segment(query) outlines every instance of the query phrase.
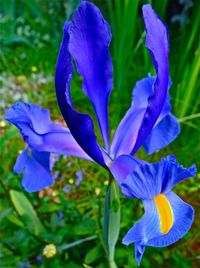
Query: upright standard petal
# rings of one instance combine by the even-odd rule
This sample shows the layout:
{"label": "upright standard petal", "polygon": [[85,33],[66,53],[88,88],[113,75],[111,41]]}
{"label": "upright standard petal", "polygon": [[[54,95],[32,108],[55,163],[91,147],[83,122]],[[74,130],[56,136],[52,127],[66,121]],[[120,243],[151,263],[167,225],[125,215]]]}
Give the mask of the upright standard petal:
{"label": "upright standard petal", "polygon": [[104,161],[101,150],[97,142],[96,137],[94,133],[94,127],[93,122],[89,115],[79,113],[73,108],[70,93],[70,84],[73,73],[73,68],[71,56],[68,49],[69,43],[69,29],[70,23],[66,23],[64,27],[63,38],[61,45],[60,50],[57,61],[55,77],[55,85],[58,104],[64,119],[68,126],[72,135],[83,150],[93,159],[98,163],[104,167],[107,168]]}
{"label": "upright standard petal", "polygon": [[[141,124],[146,110],[148,106],[148,98],[153,95],[153,86],[155,81],[155,77],[147,77],[137,82],[133,90],[132,102],[131,106],[120,123],[116,131],[111,147],[111,154],[115,157],[122,154],[130,154],[133,148],[136,141]],[[156,122],[155,123],[150,135],[144,142],[145,144],[145,148],[148,153],[152,153],[166,146],[175,139],[179,132],[179,126],[178,122],[174,116],[170,114],[171,109],[169,92],[165,100],[162,110]],[[163,126],[170,123],[171,128],[169,133],[169,127],[167,129]],[[154,141],[157,137],[159,139],[155,145]],[[168,90],[170,87],[171,83],[169,83]]]}
{"label": "upright standard petal", "polygon": [[24,171],[22,181],[22,185],[25,189],[26,191],[31,192],[39,191],[52,184],[53,180],[51,176],[50,167],[50,153],[46,152],[39,152],[32,150],[27,147],[18,157],[14,168],[14,171],[18,174],[22,173],[24,169]]}
{"label": "upright standard petal", "polygon": [[[154,91],[154,83],[156,78],[150,76],[137,82],[133,90],[132,102],[131,106],[120,123],[115,133],[111,147],[111,155],[114,157],[118,156],[122,154],[130,154],[132,151],[137,140],[139,130],[142,124],[144,115],[147,109],[148,105],[148,99],[153,95]],[[166,98],[161,111],[150,132],[149,136],[145,140],[144,138],[143,144],[147,153],[150,154],[165,147],[170,143],[177,137],[180,132],[180,127],[178,121],[175,116],[170,113],[171,109],[170,98],[169,92],[167,92]],[[168,91],[171,85],[171,80],[168,86]]]}
{"label": "upright standard petal", "polygon": [[168,37],[167,30],[165,26],[158,17],[150,5],[143,5],[143,15],[145,24],[146,32],[146,45],[150,52],[156,71],[157,75],[153,87],[153,95],[148,98],[148,106],[146,110],[140,127],[138,132],[137,137],[132,153],[133,154],[142,146],[145,140],[150,133],[162,110],[164,103],[166,99],[169,80],[168,54],[169,47],[168,42]]}
{"label": "upright standard petal", "polygon": [[104,19],[99,9],[93,4],[84,0],[74,13],[69,29],[70,40],[69,43],[69,50],[76,63],[77,69],[80,74],[83,78],[83,91],[88,96],[92,103],[96,114],[104,142],[107,150],[109,150],[109,140],[108,117],[108,103],[109,97],[113,84],[113,77],[112,79],[113,70],[112,61],[109,52],[109,47],[111,40],[111,34],[109,25]]}
{"label": "upright standard petal", "polygon": [[31,149],[39,151],[52,152],[83,158],[88,160],[92,160],[81,148],[70,133],[69,129],[61,125],[53,123],[50,118],[49,111],[41,107],[36,105],[19,102],[13,105],[7,112],[5,116],[5,119],[17,127],[26,143],[28,144]]}
{"label": "upright standard petal", "polygon": [[151,154],[165,147],[169,144],[179,135],[180,131],[180,127],[177,118],[170,113],[169,112],[161,121],[157,122],[147,138],[144,143],[144,147],[147,154]]}

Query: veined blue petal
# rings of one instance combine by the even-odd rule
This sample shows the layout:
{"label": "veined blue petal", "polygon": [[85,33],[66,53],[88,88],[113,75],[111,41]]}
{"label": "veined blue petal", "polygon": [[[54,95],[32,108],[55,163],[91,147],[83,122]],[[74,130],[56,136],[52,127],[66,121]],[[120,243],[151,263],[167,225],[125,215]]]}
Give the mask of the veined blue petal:
{"label": "veined blue petal", "polygon": [[17,174],[22,173],[24,169],[24,171],[22,181],[22,185],[25,189],[26,191],[31,192],[39,191],[52,184],[53,180],[51,176],[50,167],[50,153],[46,152],[39,152],[26,148],[18,157],[15,165],[14,170]]}
{"label": "veined blue petal", "polygon": [[180,127],[177,118],[170,113],[169,113],[158,123],[155,125],[150,134],[145,141],[144,146],[145,150],[147,154],[151,154],[165,147],[169,144],[179,135],[180,131]]}
{"label": "veined blue petal", "polygon": [[152,238],[160,235],[160,226],[159,217],[155,203],[153,200],[144,200],[143,203],[145,211],[144,215],[143,216],[128,232],[123,239],[122,243],[126,245],[128,245],[132,243],[137,243],[138,245],[145,246],[150,239]]}
{"label": "veined blue petal", "polygon": [[81,148],[70,133],[69,129],[61,125],[53,123],[50,118],[49,111],[37,105],[29,104],[18,102],[13,105],[7,112],[5,116],[5,119],[17,127],[26,143],[28,144],[31,149],[39,151],[52,152],[83,158],[88,160],[92,160]]}
{"label": "veined blue petal", "polygon": [[83,91],[88,96],[92,103],[96,114],[105,145],[107,150],[109,150],[109,141],[108,118],[108,103],[109,97],[113,84],[113,77],[112,79],[113,70],[112,61],[109,52],[109,47],[111,40],[111,34],[109,25],[104,19],[99,9],[92,3],[85,1],[83,1],[75,11],[69,29],[70,40],[69,43],[69,51],[76,63],[77,69],[80,74],[83,78]]}
{"label": "veined blue petal", "polygon": [[133,172],[128,175],[127,177],[120,186],[123,193],[126,197],[130,198],[147,199],[151,199],[157,195],[161,193],[162,186],[163,172],[163,166],[159,163],[151,164],[145,163],[141,165],[137,165]]}
{"label": "veined blue petal", "polygon": [[137,137],[132,153],[133,154],[142,146],[146,138],[147,138],[156,122],[163,108],[167,95],[168,86],[169,80],[168,53],[169,48],[168,41],[168,37],[167,30],[165,26],[158,17],[150,5],[148,4],[143,6],[143,15],[145,24],[146,32],[146,45],[150,52],[157,74],[156,79],[153,85],[153,90],[154,94],[148,98],[148,106],[143,117],[141,125],[137,134]]}
{"label": "veined blue petal", "polygon": [[186,203],[181,199],[174,193],[172,191],[168,193],[167,192],[166,196],[172,208],[174,220],[173,226],[167,234],[156,237],[158,236],[156,236],[148,241],[147,245],[157,247],[164,247],[176,242],[177,241],[185,235],[189,230],[190,229],[194,219],[194,210],[190,205]]}
{"label": "veined blue petal", "polygon": [[55,77],[55,83],[57,99],[59,107],[67,125],[69,127],[70,131],[74,138],[83,150],[93,159],[98,163],[106,168],[102,153],[97,141],[94,131],[94,127],[93,122],[89,115],[79,113],[73,108],[70,93],[70,84],[73,73],[73,68],[71,56],[68,49],[69,47],[69,29],[70,23],[66,23],[64,27],[63,35],[63,39],[61,45],[60,50],[57,61]]}
{"label": "veined blue petal", "polygon": [[[150,199],[154,198],[156,196],[161,193],[166,193],[171,191],[172,187],[181,181],[189,177],[193,177],[196,173],[196,169],[195,164],[188,168],[185,168],[176,162],[176,158],[173,156],[168,156],[164,158],[159,162],[152,164],[146,162],[142,162],[134,168],[132,172],[130,168],[129,170],[130,172],[120,186],[124,195],[129,198]],[[125,161],[124,161],[123,165],[126,166]],[[118,168],[114,166],[115,170]],[[122,172],[118,174],[123,174]]]}
{"label": "veined blue petal", "polygon": [[188,178],[193,177],[195,176],[197,171],[195,163],[188,168],[186,168],[181,165],[176,161],[176,157],[172,155],[170,155],[165,158],[161,160],[161,166],[163,167],[164,173],[162,184],[162,192],[165,193],[169,192],[172,188],[174,186],[180,182]]}
{"label": "veined blue petal", "polygon": [[[135,256],[139,265],[146,246],[162,247],[167,246],[175,242],[181,238],[187,233],[191,226],[193,222],[194,216],[194,211],[192,207],[186,203],[181,200],[176,194],[171,191],[165,195],[167,202],[169,202],[173,217],[172,218],[172,225],[169,230],[165,233],[162,232],[162,223],[163,217],[166,222],[169,215],[161,215],[154,199],[150,200],[143,200],[144,210],[145,208],[145,213],[143,217],[130,229],[123,239],[123,243],[126,245],[133,243],[135,243]],[[164,209],[162,213],[168,213],[170,212]]]}
{"label": "veined blue petal", "polygon": [[140,160],[129,155],[122,155],[118,157],[109,165],[108,165],[111,172],[113,176],[119,185],[126,179],[128,175],[132,173],[135,169],[137,165],[140,165],[145,163],[144,161]]}

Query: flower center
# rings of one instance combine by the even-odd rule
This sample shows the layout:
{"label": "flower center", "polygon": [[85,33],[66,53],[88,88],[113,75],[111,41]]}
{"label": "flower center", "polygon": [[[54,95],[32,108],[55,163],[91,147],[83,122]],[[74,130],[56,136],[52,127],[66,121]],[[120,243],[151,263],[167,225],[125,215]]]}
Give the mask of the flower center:
{"label": "flower center", "polygon": [[164,194],[159,194],[158,196],[154,197],[154,200],[158,211],[160,223],[160,227],[161,231],[162,234],[166,234],[169,232],[173,225],[174,220],[173,213],[171,206],[167,198]]}

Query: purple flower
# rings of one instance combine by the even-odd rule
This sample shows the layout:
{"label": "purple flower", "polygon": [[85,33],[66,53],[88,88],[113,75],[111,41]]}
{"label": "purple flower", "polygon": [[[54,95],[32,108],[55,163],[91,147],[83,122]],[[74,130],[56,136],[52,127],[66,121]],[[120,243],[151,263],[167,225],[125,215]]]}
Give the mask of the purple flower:
{"label": "purple flower", "polygon": [[[146,46],[150,53],[157,76],[144,78],[137,82],[133,90],[131,106],[119,124],[111,144],[110,142],[108,116],[108,103],[113,84],[113,68],[109,48],[111,40],[111,34],[109,25],[104,19],[99,9],[93,4],[83,0],[74,13],[71,22],[66,22],[63,31],[63,37],[57,62],[55,76],[55,84],[57,99],[60,110],[68,128],[51,122],[49,111],[38,106],[22,103],[16,103],[8,110],[5,118],[17,127],[28,146],[18,158],[14,170],[18,173],[24,172],[22,184],[28,192],[40,190],[52,184],[52,180],[49,161],[50,153],[62,154],[79,157],[90,161],[94,161],[106,169],[110,170],[126,197],[142,199],[144,205],[145,213],[141,220],[127,233],[123,240],[125,244],[135,243],[136,261],[140,262],[146,246],[166,246],[180,239],[189,229],[193,221],[193,209],[179,198],[171,191],[172,187],[184,179],[195,175],[195,166],[185,169],[177,163],[174,157],[170,156],[158,163],[150,164],[132,156],[143,145],[148,155],[165,147],[176,138],[180,131],[177,119],[172,115],[171,110],[169,91],[170,85],[168,57],[169,46],[167,29],[149,4],[142,7],[146,33]],[[74,71],[73,60],[77,70],[83,79],[82,89],[91,102],[95,112],[104,144],[104,149],[99,145],[95,134],[93,121],[89,115],[78,112],[73,106],[70,91],[70,86]],[[77,185],[83,179],[80,170],[77,174]],[[72,186],[68,185],[62,189],[68,193]]]}
{"label": "purple flower", "polygon": [[[153,10],[150,5],[143,5],[143,14],[146,32],[146,45],[151,55],[156,72],[156,77],[147,77],[137,82],[133,90],[131,106],[118,126],[112,142],[110,144],[108,117],[108,103],[113,84],[113,70],[112,61],[109,51],[109,47],[111,40],[111,34],[109,25],[104,19],[100,11],[94,4],[83,1],[75,11],[71,22],[66,22],[63,32],[63,37],[57,62],[55,77],[55,85],[58,104],[68,128],[54,123],[50,119],[49,111],[38,106],[22,103],[15,103],[7,112],[5,118],[19,129],[32,155],[32,151],[37,152],[37,157],[24,157],[28,153],[19,156],[17,161],[20,168],[14,170],[19,173],[24,170],[23,184],[26,190],[31,192],[40,190],[53,183],[49,166],[49,154],[45,162],[38,163],[44,154],[54,153],[74,156],[97,162],[106,169],[115,169],[118,162],[118,158],[125,154],[135,154],[141,146],[145,147],[146,152],[150,154],[166,146],[176,138],[180,130],[177,120],[171,113],[169,90],[170,85],[168,59],[168,50],[169,50],[167,29]],[[72,60],[75,61],[78,73],[83,77],[82,89],[91,102],[97,118],[105,147],[103,149],[97,142],[93,122],[89,115],[78,112],[73,106],[70,91],[70,85],[74,70]],[[35,175],[36,161],[48,175]],[[31,159],[35,164],[29,164]]]}

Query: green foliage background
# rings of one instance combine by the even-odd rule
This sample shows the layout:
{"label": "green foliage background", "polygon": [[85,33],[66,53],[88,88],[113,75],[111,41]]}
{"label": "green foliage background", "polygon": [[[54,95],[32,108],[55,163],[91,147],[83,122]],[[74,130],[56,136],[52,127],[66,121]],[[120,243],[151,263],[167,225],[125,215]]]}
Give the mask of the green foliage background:
{"label": "green foliage background", "polygon": [[[56,102],[53,78],[56,60],[60,44],[64,21],[70,19],[72,13],[79,2],[78,0],[28,0],[1,0],[0,24],[1,30],[0,100],[0,107],[1,113],[0,124],[1,128],[0,132],[1,164],[0,170],[1,196],[0,214],[1,226],[1,244],[0,267],[67,267],[71,268],[82,267],[107,267],[104,250],[99,236],[101,232],[104,201],[108,180],[107,173],[95,164],[72,158],[60,156],[59,160],[54,167],[54,173],[58,174],[55,185],[43,192],[30,194],[25,192],[20,185],[21,176],[14,175],[12,169],[18,154],[25,146],[17,130],[2,119],[6,109],[13,103],[19,100],[40,105],[51,110],[52,119],[62,121]],[[165,149],[158,152],[151,156],[147,156],[142,149],[138,152],[138,157],[153,162],[169,154],[175,154],[180,162],[186,166],[196,163],[199,171],[200,165],[200,56],[200,22],[199,15],[200,5],[198,0],[152,1],[126,0],[98,0],[94,1],[99,7],[111,25],[113,35],[111,50],[114,66],[114,88],[111,96],[109,109],[111,132],[112,136],[118,123],[130,105],[132,89],[137,80],[147,76],[149,71],[152,75],[154,71],[148,52],[145,47],[145,39],[144,28],[141,16],[141,5],[150,1],[156,11],[169,27],[170,47],[170,71],[173,84],[170,90],[173,113],[179,118],[182,131],[178,138]],[[191,230],[182,240],[167,248],[147,248],[142,262],[141,267],[172,267],[195,268],[200,266],[199,205],[200,176],[198,172],[197,177],[186,181],[176,187],[176,192],[187,202],[193,205],[196,211],[196,218]],[[118,267],[131,268],[137,266],[133,256],[133,248],[122,246],[121,241],[123,236],[143,213],[140,200],[127,200],[121,195],[122,214],[120,236],[117,244],[116,259]],[[80,110],[94,115],[90,103],[81,92],[81,80],[76,74],[72,84],[72,92],[74,103]],[[54,258],[48,259],[44,257],[40,260],[45,245],[52,243],[57,246],[58,251]],[[78,187],[74,185],[77,170],[82,170],[85,178]],[[67,185],[71,185],[71,192],[67,194],[62,189]],[[101,144],[99,132],[96,124],[96,130]]]}

